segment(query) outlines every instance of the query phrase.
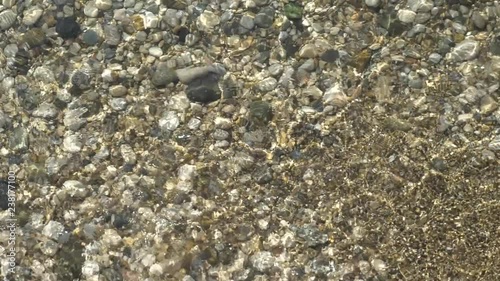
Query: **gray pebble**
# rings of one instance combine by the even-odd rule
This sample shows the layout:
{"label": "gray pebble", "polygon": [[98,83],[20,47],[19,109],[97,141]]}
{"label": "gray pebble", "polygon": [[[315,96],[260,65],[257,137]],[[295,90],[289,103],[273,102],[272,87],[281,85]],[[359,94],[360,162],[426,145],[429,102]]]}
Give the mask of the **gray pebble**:
{"label": "gray pebble", "polygon": [[262,8],[256,16],[255,19],[255,25],[261,28],[267,28],[271,27],[274,21],[275,11],[272,7],[264,7],[266,8]]}
{"label": "gray pebble", "polygon": [[15,22],[17,18],[17,14],[13,11],[9,9],[1,12],[0,13],[0,30],[6,30],[10,28]]}
{"label": "gray pebble", "polygon": [[15,151],[22,151],[28,149],[28,144],[29,146],[28,139],[28,130],[27,130],[23,127],[19,126],[13,130],[9,137],[9,148]]}
{"label": "gray pebble", "polygon": [[433,53],[429,55],[429,62],[434,63],[432,64],[437,64],[441,61],[442,57],[440,54],[436,53]]}
{"label": "gray pebble", "polygon": [[260,90],[264,92],[268,92],[273,90],[275,89],[277,85],[277,81],[276,78],[270,77],[268,77],[261,81],[258,86]]}
{"label": "gray pebble", "polygon": [[57,241],[59,237],[64,231],[64,226],[59,222],[50,220],[46,225],[45,225],[42,231],[42,234],[47,237],[53,240],[55,240]]}
{"label": "gray pebble", "polygon": [[248,14],[246,14],[242,16],[240,20],[240,25],[242,28],[241,30],[240,28],[240,33],[243,34],[248,32],[253,29],[255,25],[254,18],[254,17]]}
{"label": "gray pebble", "polygon": [[178,81],[178,78],[175,70],[170,68],[167,63],[166,63],[161,62],[158,66],[152,77],[152,82],[156,87],[160,87],[165,86],[171,83],[174,83]]}
{"label": "gray pebble", "polygon": [[478,12],[474,12],[472,15],[472,21],[477,28],[477,29],[482,30],[486,27],[487,23],[486,19]]}
{"label": "gray pebble", "polygon": [[451,52],[447,54],[447,60],[455,61],[456,62],[460,62],[473,59],[479,54],[480,49],[480,45],[477,41],[468,39],[470,40],[465,40],[461,42],[454,47]]}
{"label": "gray pebble", "polygon": [[365,4],[369,7],[375,8],[379,6],[380,4],[380,0],[365,0]]}
{"label": "gray pebble", "polygon": [[121,34],[117,26],[109,24],[104,26],[104,31],[106,43],[112,46],[116,46],[116,45],[120,44],[121,40]]}
{"label": "gray pebble", "polygon": [[114,85],[110,87],[109,90],[110,95],[114,97],[122,97],[126,95],[127,93],[127,89],[125,86],[121,85]]}
{"label": "gray pebble", "polygon": [[398,17],[401,22],[406,23],[413,23],[415,19],[416,15],[416,13],[410,10],[403,9],[398,11]]}
{"label": "gray pebble", "polygon": [[126,99],[122,98],[112,98],[111,100],[110,98],[109,104],[113,110],[120,111],[125,110],[127,106],[127,102]]}
{"label": "gray pebble", "polygon": [[57,108],[52,103],[48,103],[44,102],[45,103],[40,104],[37,109],[33,112],[33,116],[35,117],[48,119],[52,119],[57,116],[58,112]]}
{"label": "gray pebble", "polygon": [[83,43],[84,43],[90,46],[96,45],[99,41],[100,39],[98,33],[93,30],[88,30],[84,32],[82,36]]}
{"label": "gray pebble", "polygon": [[407,4],[411,11],[416,12],[421,12],[426,13],[430,12],[434,5],[433,1],[431,0],[409,0]]}

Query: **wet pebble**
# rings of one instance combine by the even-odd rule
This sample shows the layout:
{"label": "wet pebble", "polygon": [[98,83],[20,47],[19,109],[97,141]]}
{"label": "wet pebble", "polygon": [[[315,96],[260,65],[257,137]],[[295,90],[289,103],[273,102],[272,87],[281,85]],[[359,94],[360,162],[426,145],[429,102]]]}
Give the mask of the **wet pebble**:
{"label": "wet pebble", "polygon": [[99,41],[100,39],[98,33],[93,30],[87,30],[83,33],[82,38],[83,43],[88,44],[86,45],[92,46],[96,45]]}
{"label": "wet pebble", "polygon": [[255,25],[261,28],[267,28],[271,27],[274,21],[275,11],[272,7],[263,7],[255,17]]}
{"label": "wet pebble", "polygon": [[480,43],[474,40],[464,40],[455,46],[450,53],[448,53],[446,57],[447,59],[456,62],[460,62],[469,60],[473,59],[478,55],[480,50]]}
{"label": "wet pebble", "polygon": [[178,80],[178,78],[175,70],[169,67],[170,66],[166,63],[160,63],[157,68],[152,77],[152,84],[157,87],[162,87],[167,85],[171,83],[176,83]]}
{"label": "wet pebble", "polygon": [[10,28],[15,22],[17,17],[17,14],[13,11],[9,9],[1,12],[0,13],[0,30],[6,30]]}
{"label": "wet pebble", "polygon": [[81,30],[80,26],[78,22],[77,23],[74,17],[67,17],[59,19],[58,18],[56,25],[56,31],[62,39],[70,39],[75,38],[79,35]]}
{"label": "wet pebble", "polygon": [[112,6],[112,0],[96,0],[95,2],[95,6],[100,10],[101,10],[105,11],[110,9]]}

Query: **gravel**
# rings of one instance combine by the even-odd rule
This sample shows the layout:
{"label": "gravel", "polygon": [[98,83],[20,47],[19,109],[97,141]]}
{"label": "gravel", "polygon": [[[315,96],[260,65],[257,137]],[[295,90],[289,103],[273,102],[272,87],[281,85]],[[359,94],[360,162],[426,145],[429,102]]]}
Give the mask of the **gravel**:
{"label": "gravel", "polygon": [[[349,280],[500,280],[499,214],[500,118],[499,96],[500,80],[499,7],[495,1],[442,1],[420,0],[390,1],[319,1],[232,0],[212,1],[170,0],[154,1],[24,1],[4,0],[0,9],[0,165],[0,218],[3,222],[0,240],[6,246],[15,235],[15,254],[4,246],[0,255],[14,255],[15,271],[8,274],[7,280]],[[10,263],[4,258],[1,273],[10,272]],[[16,218],[15,232],[7,227],[10,218]],[[15,212],[9,209],[15,185]]]}

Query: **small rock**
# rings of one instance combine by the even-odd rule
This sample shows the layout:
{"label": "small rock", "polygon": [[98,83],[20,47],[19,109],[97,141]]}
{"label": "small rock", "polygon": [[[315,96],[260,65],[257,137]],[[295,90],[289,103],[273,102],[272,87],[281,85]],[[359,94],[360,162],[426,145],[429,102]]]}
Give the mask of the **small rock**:
{"label": "small rock", "polygon": [[263,7],[256,16],[255,19],[255,25],[261,28],[267,28],[271,27],[274,21],[275,11],[272,7]]}
{"label": "small rock", "polygon": [[306,44],[300,49],[299,54],[299,56],[302,58],[314,58],[318,56],[318,51],[319,53],[318,47],[311,43],[307,44]]}
{"label": "small rock", "polygon": [[163,116],[163,117],[159,119],[159,126],[161,130],[166,131],[172,131],[176,129],[179,126],[180,122],[179,117],[178,117],[176,112],[171,111],[167,111]]}
{"label": "small rock", "polygon": [[375,8],[379,6],[380,4],[380,0],[365,0],[365,4],[369,7]]}
{"label": "small rock", "polygon": [[29,138],[28,140],[29,131],[24,128],[20,126],[16,128],[15,128],[11,134],[10,133],[9,142],[9,146],[11,150],[18,151],[23,151],[27,149],[29,144],[28,142]]}
{"label": "small rock", "polygon": [[35,6],[29,9],[24,12],[24,16],[22,20],[23,24],[30,26],[34,25],[40,18],[43,14],[43,10],[40,8]]}
{"label": "small rock", "polygon": [[273,77],[269,77],[267,78],[266,78],[259,83],[258,88],[263,92],[267,92],[271,91],[275,89],[277,85],[277,80]]}
{"label": "small rock", "polygon": [[416,15],[416,13],[410,10],[406,10],[404,9],[398,11],[398,18],[401,22],[406,23],[413,23],[415,19]]}
{"label": "small rock", "polygon": [[498,135],[489,143],[488,148],[489,149],[495,151],[500,151],[500,135]]}
{"label": "small rock", "polygon": [[45,102],[41,104],[40,104],[37,109],[33,112],[33,116],[36,117],[40,118],[51,119],[57,116],[58,112],[56,106],[51,103],[47,103]]}
{"label": "small rock", "polygon": [[320,58],[321,60],[326,62],[331,63],[335,62],[339,57],[339,53],[337,50],[331,49],[326,51],[320,56]]}
{"label": "small rock", "polygon": [[96,45],[100,40],[99,35],[93,30],[89,29],[84,32],[82,36],[83,43],[88,44],[86,45],[92,46]]}
{"label": "small rock", "polygon": [[432,64],[437,64],[441,61],[442,57],[440,54],[436,53],[433,53],[429,55],[429,62],[434,63]]}
{"label": "small rock", "polygon": [[57,241],[60,236],[64,231],[64,226],[59,222],[50,220],[46,225],[45,225],[42,231],[42,234],[47,237],[49,238]]}
{"label": "small rock", "polygon": [[81,29],[79,23],[77,22],[76,21],[74,17],[65,17],[57,20],[56,27],[56,31],[60,36],[61,38],[66,39],[73,39],[77,37],[80,33]]}
{"label": "small rock", "polygon": [[117,46],[121,41],[121,33],[118,28],[118,27],[114,25],[109,24],[104,26],[104,30],[105,42],[110,45],[113,46]]}
{"label": "small rock", "polygon": [[409,0],[407,4],[411,11],[418,13],[429,13],[432,9],[434,5],[432,1],[428,0]]}
{"label": "small rock", "polygon": [[96,18],[97,17],[99,13],[99,9],[96,7],[95,2],[96,1],[89,1],[85,4],[84,9],[84,14],[88,17],[92,18]]}
{"label": "small rock", "polygon": [[63,183],[62,190],[64,190],[66,194],[70,196],[72,198],[80,199],[84,199],[88,194],[90,190],[82,183],[80,181],[74,180],[68,180]]}
{"label": "small rock", "polygon": [[122,97],[126,95],[127,93],[127,89],[125,86],[121,85],[114,85],[110,87],[109,90],[110,95],[114,97]]}
{"label": "small rock", "polygon": [[0,12],[0,30],[6,30],[10,28],[15,22],[17,18],[17,14],[13,11],[10,9]]}
{"label": "small rock", "polygon": [[478,12],[476,11],[477,12],[473,12],[472,17],[472,21],[476,27],[477,29],[482,30],[486,28],[487,22],[485,18]]}
{"label": "small rock", "polygon": [[163,51],[160,47],[154,46],[148,49],[149,54],[153,56],[158,58],[162,56],[163,55]]}
{"label": "small rock", "polygon": [[194,165],[190,165],[186,164],[179,167],[178,174],[178,176],[179,180],[184,181],[192,181],[194,178],[196,174],[196,166]]}
{"label": "small rock", "polygon": [[272,267],[273,269],[276,260],[272,254],[270,253],[272,252],[264,251],[260,251],[262,252],[258,252],[250,257],[250,261],[252,265],[257,271],[264,272],[269,271]]}
{"label": "small rock", "polygon": [[105,11],[110,9],[112,6],[112,0],[96,0],[95,2],[95,6],[100,10],[101,10]]}
{"label": "small rock", "polygon": [[178,77],[175,70],[169,67],[167,63],[161,62],[158,66],[152,77],[152,84],[157,87],[160,87],[165,86],[171,83],[175,83],[179,81]]}
{"label": "small rock", "polygon": [[113,98],[109,100],[109,104],[112,109],[116,111],[122,111],[126,109],[128,103],[126,99],[124,98]]}
{"label": "small rock", "polygon": [[498,107],[498,103],[489,95],[488,95],[481,97],[480,106],[480,110],[481,114],[488,115],[489,115],[495,111]]}
{"label": "small rock", "polygon": [[136,160],[136,155],[131,146],[127,144],[124,144],[120,146],[120,150],[121,156],[122,156],[125,163],[126,164],[134,165],[136,163],[137,159]]}
{"label": "small rock", "polygon": [[472,40],[464,40],[455,46],[450,53],[448,53],[446,57],[448,61],[449,60],[456,62],[460,62],[475,59],[479,53],[480,49],[480,45],[479,42]]}
{"label": "small rock", "polygon": [[68,152],[71,153],[77,153],[81,151],[83,145],[81,139],[81,137],[77,134],[70,134],[65,137],[63,143],[63,149]]}
{"label": "small rock", "polygon": [[72,85],[81,90],[85,90],[90,88],[91,86],[91,77],[85,72],[81,71],[77,71],[72,75],[71,79]]}
{"label": "small rock", "polygon": [[254,28],[255,24],[254,17],[249,14],[246,14],[242,16],[240,20],[240,27],[241,25],[242,29],[240,29],[240,34],[244,34],[248,32]]}
{"label": "small rock", "polygon": [[198,18],[197,23],[201,31],[202,30],[207,31],[211,31],[216,26],[220,23],[220,18],[212,12],[207,10],[205,10]]}

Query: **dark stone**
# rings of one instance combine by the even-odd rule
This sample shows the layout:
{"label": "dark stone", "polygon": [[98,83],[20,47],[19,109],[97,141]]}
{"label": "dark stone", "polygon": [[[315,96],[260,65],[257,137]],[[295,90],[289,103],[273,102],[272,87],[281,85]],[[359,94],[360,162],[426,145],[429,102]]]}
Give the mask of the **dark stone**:
{"label": "dark stone", "polygon": [[331,49],[326,51],[320,56],[320,58],[321,60],[326,62],[331,63],[335,62],[339,57],[339,53],[337,50]]}
{"label": "dark stone", "polygon": [[209,103],[217,100],[221,98],[221,91],[219,88],[218,82],[220,78],[220,75],[213,73],[208,73],[207,75],[196,78],[189,82],[186,89],[187,97],[193,102],[205,103]]}
{"label": "dark stone", "polygon": [[61,18],[57,20],[56,27],[56,31],[60,36],[61,38],[66,39],[72,39],[78,37],[81,31],[80,25],[76,21],[74,17],[64,17],[66,18]]}
{"label": "dark stone", "polygon": [[177,35],[179,38],[179,42],[182,44],[184,44],[186,40],[187,35],[191,33],[190,32],[188,28],[183,26],[184,27],[180,27],[177,31]]}
{"label": "dark stone", "polygon": [[86,73],[81,71],[77,71],[72,75],[71,79],[72,85],[81,90],[89,89],[90,87],[91,77]]}

